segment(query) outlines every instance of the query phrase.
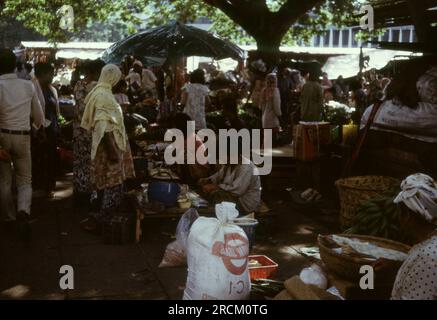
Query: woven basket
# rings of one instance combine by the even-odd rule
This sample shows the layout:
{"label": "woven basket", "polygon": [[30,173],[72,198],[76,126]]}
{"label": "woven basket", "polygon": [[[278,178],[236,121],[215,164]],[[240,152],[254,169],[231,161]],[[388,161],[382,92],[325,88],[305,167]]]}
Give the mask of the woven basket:
{"label": "woven basket", "polygon": [[[350,256],[342,254],[336,252],[326,244],[326,237],[321,235],[318,236],[318,241],[320,252],[320,256],[326,267],[330,271],[342,278],[355,281],[356,280],[363,276],[360,272],[361,266],[370,264],[368,260],[363,258]],[[357,239],[375,244],[380,247],[391,249],[407,253],[410,251],[411,247],[402,243],[382,238],[370,236],[343,234],[339,234],[338,236]],[[375,271],[375,279],[379,284],[384,283],[393,283],[397,273],[403,262],[400,261],[393,262],[389,268],[379,271]]]}
{"label": "woven basket", "polygon": [[394,178],[381,176],[358,176],[349,178],[341,179],[335,182],[339,192],[341,209],[340,218],[341,224],[344,229],[350,227],[356,214],[356,210],[359,205],[371,199],[379,197],[389,190],[400,186],[401,181]]}

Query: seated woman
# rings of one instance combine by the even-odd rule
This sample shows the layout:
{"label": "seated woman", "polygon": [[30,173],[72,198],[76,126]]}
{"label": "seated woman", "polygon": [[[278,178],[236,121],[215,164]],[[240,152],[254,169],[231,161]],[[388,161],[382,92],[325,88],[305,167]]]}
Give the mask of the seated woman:
{"label": "seated woman", "polygon": [[225,123],[225,128],[222,129],[234,129],[238,131],[246,127],[245,123],[239,118],[238,111],[238,97],[232,96],[227,96],[229,97],[224,98],[221,104],[222,105],[223,115]]}
{"label": "seated woman", "polygon": [[[376,113],[371,128],[373,130],[396,133],[411,139],[417,140],[430,143],[437,143],[437,100],[436,96],[437,90],[437,67],[433,66],[426,60],[413,63],[408,66],[399,74],[394,79],[385,89],[385,99]],[[361,120],[361,130],[365,127],[368,122],[373,109],[373,104],[365,112]]]}
{"label": "seated woman", "polygon": [[[179,147],[184,148],[185,155],[185,159],[189,158],[188,157],[188,153],[191,152],[197,153],[199,149],[203,150],[204,154],[206,150],[202,140],[199,139],[195,133],[189,133],[187,127],[187,123],[190,121],[194,121],[186,114],[182,113],[178,113],[169,119],[170,123],[170,127],[176,129],[180,130],[184,135],[184,146],[176,146]],[[197,162],[194,164],[189,164],[177,165],[175,170],[181,179],[185,182],[189,184],[195,184],[198,180],[209,176],[212,172],[210,164],[201,164]],[[194,145],[195,149],[192,151],[186,146]],[[194,154],[194,159],[196,159],[196,155]]]}
{"label": "seated woman", "polygon": [[226,201],[236,203],[239,211],[243,213],[253,213],[259,211],[261,204],[261,184],[260,177],[255,175],[257,168],[251,161],[243,157],[241,150],[241,144],[239,144],[237,154],[231,151],[228,144],[228,156],[227,163],[216,173],[208,178],[199,180],[198,182],[209,201],[215,204]]}
{"label": "seated woman", "polygon": [[129,106],[131,105],[127,94],[128,88],[127,82],[125,80],[121,79],[115,86],[112,90],[114,95],[114,97],[117,102],[121,107],[123,111],[127,111]]}
{"label": "seated woman", "polygon": [[[423,174],[416,174],[407,178],[401,185],[403,190],[395,200],[396,203],[401,202],[412,210],[401,217],[401,225],[405,227],[413,237],[413,241],[418,244],[411,248],[406,259],[399,270],[394,284],[391,299],[396,300],[437,300],[437,231],[435,223],[437,220],[437,185],[431,177]],[[390,264],[387,259],[376,264],[376,268],[382,268]]]}

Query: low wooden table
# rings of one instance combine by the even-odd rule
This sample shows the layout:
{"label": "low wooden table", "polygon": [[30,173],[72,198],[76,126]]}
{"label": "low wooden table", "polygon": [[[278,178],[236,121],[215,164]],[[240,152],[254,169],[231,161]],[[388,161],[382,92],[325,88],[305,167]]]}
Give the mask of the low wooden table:
{"label": "low wooden table", "polygon": [[274,193],[281,191],[290,186],[296,184],[296,164],[293,147],[289,144],[284,146],[271,148],[272,149],[260,150],[254,149],[253,152],[258,156],[263,157],[268,156],[272,157],[272,170],[269,175],[261,177],[263,189],[264,192],[269,192]]}
{"label": "low wooden table", "polygon": [[[136,217],[135,238],[135,242],[138,243],[140,242],[142,234],[141,222],[145,219],[167,219],[180,218],[188,209],[184,209],[177,207],[172,207],[167,209],[163,212],[157,213],[148,213],[139,208],[136,209]],[[199,215],[206,216],[214,216],[215,212],[214,208],[210,207],[206,207],[204,208],[193,208],[198,211]]]}

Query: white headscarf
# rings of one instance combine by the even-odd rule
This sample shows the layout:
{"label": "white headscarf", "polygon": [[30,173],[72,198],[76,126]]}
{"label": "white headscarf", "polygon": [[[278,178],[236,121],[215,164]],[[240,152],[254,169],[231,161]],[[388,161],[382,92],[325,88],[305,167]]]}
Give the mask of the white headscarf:
{"label": "white headscarf", "polygon": [[422,215],[427,221],[432,222],[437,218],[437,183],[428,175],[418,173],[408,177],[402,182],[401,187],[402,190],[399,195],[395,198],[394,203],[398,203],[402,202],[411,210]]}
{"label": "white headscarf", "polygon": [[122,109],[115,99],[111,89],[118,83],[122,76],[122,72],[116,65],[108,64],[102,70],[98,83],[85,99],[86,107],[82,118],[81,127],[87,130],[93,130],[92,148],[91,153],[91,158],[94,159],[99,145],[103,137],[106,132],[113,132],[116,144],[121,151],[126,151],[126,133],[124,125]]}
{"label": "white headscarf", "polygon": [[137,60],[135,60],[135,63],[134,61],[133,66],[138,65],[139,67],[143,67],[143,63],[141,61]]}

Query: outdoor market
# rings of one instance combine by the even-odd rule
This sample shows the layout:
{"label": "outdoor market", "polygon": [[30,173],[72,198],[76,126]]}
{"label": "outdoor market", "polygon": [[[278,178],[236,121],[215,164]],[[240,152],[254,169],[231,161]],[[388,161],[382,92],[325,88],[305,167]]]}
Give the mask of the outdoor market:
{"label": "outdoor market", "polygon": [[[354,1],[257,1],[252,6],[242,1],[186,1],[193,17],[183,19],[170,15],[183,10],[183,1],[150,2],[145,6],[153,13],[144,20],[145,26],[115,38],[115,21],[123,20],[124,13],[109,17],[105,25],[91,25],[95,1],[85,0],[82,8],[71,6],[82,33],[94,42],[75,36],[79,29],[54,29],[59,18],[46,21],[14,1],[0,1],[0,30],[6,27],[0,48],[0,217],[0,300],[104,299],[265,301],[270,300],[437,300],[437,142],[437,0],[369,0],[371,32],[367,39],[360,38],[360,12],[349,12],[356,25],[329,26],[305,45],[303,35],[284,45],[283,39],[288,30],[313,30],[308,19],[318,20],[328,8],[358,8]],[[214,28],[224,14],[239,28],[222,34]],[[236,41],[233,35],[245,31],[257,41]],[[113,25],[112,37],[94,35]],[[47,1],[47,11],[54,10],[52,1]],[[19,26],[23,33],[11,31]]]}

